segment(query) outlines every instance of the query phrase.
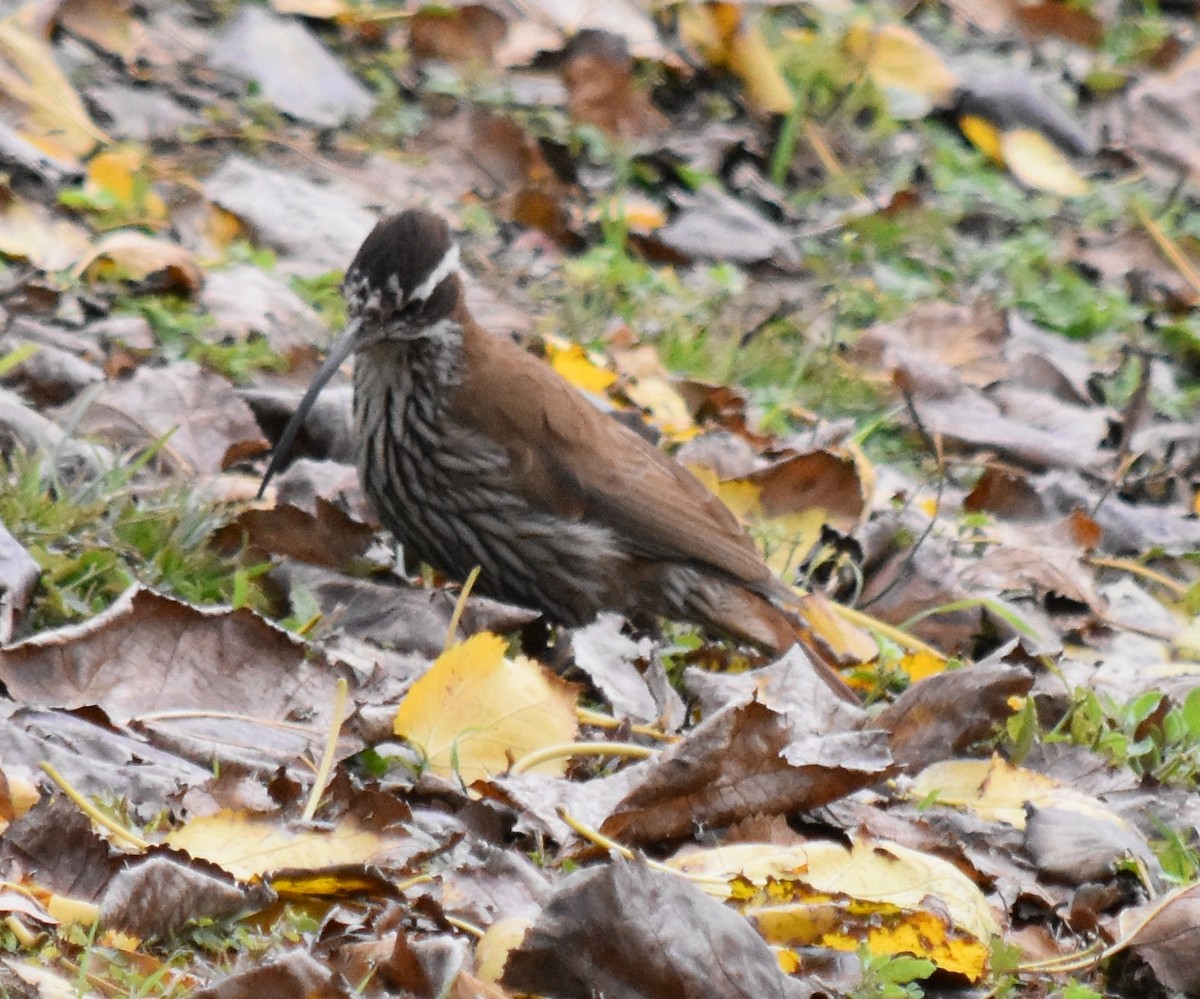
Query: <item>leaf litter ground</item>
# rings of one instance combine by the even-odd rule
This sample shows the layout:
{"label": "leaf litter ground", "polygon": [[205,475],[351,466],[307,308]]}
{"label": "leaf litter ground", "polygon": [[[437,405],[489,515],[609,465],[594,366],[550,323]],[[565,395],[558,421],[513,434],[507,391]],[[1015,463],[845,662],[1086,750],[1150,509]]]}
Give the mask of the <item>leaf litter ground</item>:
{"label": "leaf litter ground", "polygon": [[[3,319],[0,658],[1,985],[9,994],[643,996],[1167,995],[1200,991],[1194,959],[1200,741],[1195,394],[1200,292],[1196,12],[1024,5],[863,6],[606,3],[571,13],[551,4],[362,5],[333,0],[244,5],[81,3],[6,8],[0,21],[0,315]],[[418,203],[439,209],[461,234],[473,313],[494,332],[518,336],[596,402],[659,440],[745,520],[775,571],[800,585],[809,634],[863,696],[861,707],[832,696],[796,649],[775,663],[668,623],[651,635],[606,617],[564,644],[522,610],[459,594],[425,567],[405,566],[366,506],[353,469],[349,386],[333,385],[307,420],[293,463],[264,502],[253,499],[264,458],[340,320],[339,273],[379,214]]]}

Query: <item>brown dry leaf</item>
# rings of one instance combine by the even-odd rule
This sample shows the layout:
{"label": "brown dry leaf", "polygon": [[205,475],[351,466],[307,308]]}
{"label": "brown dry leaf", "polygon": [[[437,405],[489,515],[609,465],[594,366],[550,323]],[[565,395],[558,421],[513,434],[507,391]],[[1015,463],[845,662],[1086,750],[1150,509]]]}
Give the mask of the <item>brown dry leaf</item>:
{"label": "brown dry leaf", "polygon": [[[248,610],[201,609],[136,587],[127,592],[108,611],[82,624],[45,632],[0,651],[0,676],[11,696],[28,704],[76,709],[87,706],[101,707],[113,724],[126,725],[140,715],[160,711],[227,712],[231,705],[243,705],[262,721],[283,720],[294,715],[311,715],[318,733],[330,713],[330,693],[334,680],[329,667],[315,663],[300,640]],[[308,748],[308,738],[287,732],[294,754]],[[284,732],[270,736],[265,728],[258,737],[264,749]]]}
{"label": "brown dry leaf", "polygon": [[664,133],[670,123],[653,105],[645,88],[635,81],[632,59],[622,37],[607,32],[589,31],[575,37],[569,46],[561,72],[568,94],[567,112],[578,121],[595,126],[612,135],[628,140],[649,138]]}
{"label": "brown dry leaf", "polygon": [[1093,569],[1086,563],[1084,550],[1073,542],[1071,531],[1072,520],[1068,520],[1036,534],[1022,525],[998,525],[999,543],[992,546],[983,557],[965,566],[958,577],[971,590],[1019,594],[1031,593],[1040,603],[1049,605],[1049,609],[1061,609],[1063,600],[1074,606],[1065,609],[1102,616],[1107,605],[1096,589]]}
{"label": "brown dry leaf", "polygon": [[225,810],[216,814],[195,818],[170,833],[165,840],[165,844],[217,865],[242,880],[276,871],[323,871],[345,865],[383,863],[386,859],[410,852],[410,846],[403,840],[365,828],[352,817],[342,818],[333,829],[293,827],[277,819],[259,818]]}
{"label": "brown dry leaf", "polygon": [[1003,351],[1008,338],[1004,312],[984,298],[969,305],[932,301],[919,303],[897,320],[872,326],[858,340],[852,353],[856,360],[871,367],[893,372],[907,365],[920,364],[952,369],[968,385],[983,387],[996,381],[1009,372]]}
{"label": "brown dry leaf", "polygon": [[[676,714],[680,721],[685,713],[677,695],[670,697],[669,705],[661,705],[653,694],[663,697],[673,693],[651,640],[647,638],[635,639],[623,633],[624,620],[617,615],[602,614],[591,624],[573,631],[571,638],[572,651],[575,667],[585,673],[593,685],[602,693],[616,715],[640,722],[656,721],[664,713]],[[668,706],[675,711],[663,712]]]}
{"label": "brown dry leaf", "polygon": [[179,931],[189,922],[200,918],[227,919],[259,910],[275,901],[275,893],[263,885],[245,886],[238,885],[222,872],[206,869],[207,865],[183,862],[183,858],[161,850],[122,869],[110,882],[102,903],[103,924],[143,938],[152,937],[165,938]]}
{"label": "brown dry leaf", "polygon": [[141,52],[144,38],[144,27],[134,14],[132,0],[65,0],[57,6],[56,17],[59,26],[128,64],[133,63]]}
{"label": "brown dry leaf", "polygon": [[746,266],[770,262],[782,270],[798,270],[800,260],[790,232],[741,199],[737,198],[716,184],[705,184],[692,194],[677,196],[680,210],[668,224],[643,238],[645,247],[686,260],[721,260]]}
{"label": "brown dry leaf", "polygon": [[80,98],[57,63],[48,43],[34,34],[27,25],[26,11],[22,10],[0,20],[0,92],[24,108],[24,119],[19,127],[22,135],[40,149],[59,159],[72,161],[91,152],[96,145],[111,141],[92,121]]}
{"label": "brown dry leaf", "polygon": [[[41,577],[42,567],[0,522],[0,646],[9,644],[29,604],[30,600]],[[3,773],[0,771],[0,820],[12,817],[4,815]]]}
{"label": "brown dry leaf", "polygon": [[204,183],[204,193],[216,206],[240,220],[253,235],[256,243],[275,249],[288,259],[295,271],[311,275],[344,268],[377,220],[358,200],[340,189],[315,183],[299,173],[275,168],[234,153]]}
{"label": "brown dry leaf", "polygon": [[1190,53],[1168,72],[1149,75],[1130,90],[1127,107],[1120,123],[1123,136],[1146,168],[1162,177],[1169,185],[1180,175],[1196,176],[1200,169],[1200,47],[1193,47]]}
{"label": "brown dry leaf", "polygon": [[971,491],[963,500],[964,509],[970,511],[984,511],[1004,520],[1041,520],[1046,512],[1043,500],[1027,476],[1008,468],[989,464]]}
{"label": "brown dry leaf", "polygon": [[474,189],[499,202],[495,209],[503,216],[545,233],[565,247],[577,248],[583,245],[571,207],[572,188],[557,176],[536,140],[516,122],[478,106],[473,106],[425,133],[426,141],[432,144],[436,157],[450,165],[453,179],[446,179],[451,189],[473,185]]}
{"label": "brown dry leaf", "polygon": [[821,509],[826,515],[826,519],[841,531],[848,532],[858,525],[870,509],[875,480],[874,471],[868,459],[857,445],[848,443],[835,448],[826,448],[785,458],[747,476],[745,480],[759,487],[762,512],[769,518],[776,518],[811,509]]}
{"label": "brown dry leaf", "polygon": [[488,6],[481,4],[465,4],[452,8],[443,7],[432,9],[418,10],[409,21],[409,37],[412,54],[418,59],[436,59],[468,64],[491,65],[496,61],[496,54],[508,31],[508,25],[504,17]]}
{"label": "brown dry leaf", "polygon": [[1103,41],[1106,29],[1104,22],[1094,10],[1081,7],[1063,0],[1033,0],[1033,2],[1011,2],[1007,4],[1008,13],[1025,34],[1032,39],[1059,37],[1079,45],[1097,48]]}
{"label": "brown dry leaf", "polygon": [[[577,690],[527,657],[506,658],[506,639],[485,631],[446,651],[413,686],[395,713],[394,732],[420,748],[431,772],[467,783],[506,771],[511,762],[541,748],[570,743],[579,731],[575,713]],[[559,758],[540,765],[532,771],[562,775],[566,760]]]}
{"label": "brown dry leaf", "polygon": [[75,263],[91,246],[91,237],[87,230],[66,218],[58,216],[45,207],[35,202],[13,199],[0,210],[0,256],[25,260],[46,272],[63,270]]}
{"label": "brown dry leaf", "polygon": [[109,842],[93,829],[91,820],[63,795],[46,796],[28,813],[13,822],[5,832],[2,857],[8,872],[14,862],[19,870],[37,872],[37,888],[42,892],[54,894],[54,899],[41,896],[52,916],[64,898],[90,904],[101,896],[112,878],[128,859],[110,848]]}
{"label": "brown dry leaf", "polygon": [[1160,898],[1122,911],[1114,923],[1119,946],[1109,950],[1130,948],[1150,965],[1161,984],[1168,989],[1190,994],[1200,993],[1200,963],[1195,959],[1200,947],[1200,884],[1180,887]]}
{"label": "brown dry leaf", "polygon": [[231,975],[219,983],[197,990],[191,994],[192,999],[263,999],[267,997],[303,997],[307,999],[352,999],[352,993],[342,978],[301,949],[296,949],[276,960],[258,965]]}
{"label": "brown dry leaf", "polygon": [[1029,805],[1027,811],[1024,847],[1044,881],[1077,886],[1093,883],[1107,883],[1117,872],[1122,864],[1134,859],[1152,880],[1161,876],[1161,868],[1145,839],[1133,828],[1114,821],[1081,822],[1079,813],[1075,809]]}
{"label": "brown dry leaf", "polygon": [[567,878],[509,958],[501,984],[512,990],[554,996],[720,996],[724,999],[800,999],[812,992],[781,972],[771,951],[744,919],[682,878],[617,858],[612,863],[580,872]]}
{"label": "brown dry leaf", "polygon": [[845,705],[816,674],[799,648],[792,648],[781,661],[794,664],[791,697],[805,703],[806,710],[770,707],[758,700],[721,709],[646,766],[638,783],[601,827],[603,832],[623,842],[650,842],[687,836],[698,826],[723,826],[755,814],[781,814],[818,807],[874,782],[891,765],[883,732],[846,729]]}
{"label": "brown dry leaf", "polygon": [[958,77],[948,66],[939,52],[908,27],[894,24],[873,25],[861,19],[848,30],[843,40],[843,46],[848,56],[868,73],[877,86],[889,96],[893,112],[907,118],[921,117],[931,109],[948,106],[959,83]]}
{"label": "brown dry leaf", "polygon": [[315,501],[315,515],[291,505],[278,505],[268,510],[256,509],[245,510],[233,521],[223,527],[214,538],[214,547],[233,552],[247,547],[265,559],[273,555],[284,555],[310,564],[344,568],[354,559],[362,556],[373,542],[375,535],[373,528],[353,519],[338,506],[318,496]]}
{"label": "brown dry leaf", "polygon": [[852,951],[865,942],[873,954],[912,953],[929,959],[941,968],[978,980],[985,970],[990,941],[1000,930],[980,889],[948,861],[886,841],[858,841],[849,848],[830,842],[811,842],[789,848],[760,843],[726,844],[716,849],[686,853],[671,864],[691,876],[720,879],[728,884],[730,895],[769,943],[793,948],[823,946]]}
{"label": "brown dry leaf", "polygon": [[726,68],[741,79],[746,87],[748,104],[758,113],[766,115],[788,114],[795,105],[795,96],[772,55],[757,23],[739,4],[720,2],[684,5],[677,12],[680,34],[685,43],[697,51],[705,63],[716,68]]}
{"label": "brown dry leaf", "polygon": [[1066,155],[1041,133],[1030,129],[1018,129],[1004,132],[1000,138],[1000,153],[1006,166],[1020,181],[1029,187],[1066,197],[1077,197],[1089,193],[1090,187],[1087,181],[1074,167]]}
{"label": "brown dry leaf", "polygon": [[906,364],[895,373],[896,386],[912,398],[925,429],[964,446],[988,448],[1033,468],[1087,469],[1103,461],[1101,445],[1108,431],[1107,415],[1102,409],[1064,403],[1050,394],[1000,386],[989,395],[967,386],[953,372]]}
{"label": "brown dry leaf", "polygon": [[157,290],[189,295],[199,290],[204,280],[204,274],[193,254],[183,246],[133,230],[122,230],[107,234],[77,262],[73,270],[74,275],[90,281],[120,281],[147,282]]}
{"label": "brown dry leaf", "polygon": [[215,473],[248,456],[270,449],[248,405],[237,394],[228,381],[188,360],[160,368],[141,367],[130,379],[107,382],[79,421],[82,432],[96,435],[116,447],[145,448],[167,436],[158,456],[184,473]]}
{"label": "brown dry leaf", "polygon": [[891,752],[898,764],[910,771],[918,770],[946,756],[963,752],[976,742],[991,736],[998,722],[1013,712],[1010,699],[1026,695],[1033,684],[1032,674],[1025,668],[1002,663],[980,664],[971,667],[935,675],[913,685],[877,717],[873,724],[891,733]]}

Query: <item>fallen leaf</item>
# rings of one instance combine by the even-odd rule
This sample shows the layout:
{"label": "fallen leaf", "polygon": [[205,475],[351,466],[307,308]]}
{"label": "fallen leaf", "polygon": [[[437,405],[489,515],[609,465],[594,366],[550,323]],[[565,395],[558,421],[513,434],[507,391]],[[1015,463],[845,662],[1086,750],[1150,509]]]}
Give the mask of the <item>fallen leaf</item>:
{"label": "fallen leaf", "polygon": [[204,281],[204,274],[193,254],[180,245],[133,230],[122,230],[107,234],[76,262],[73,273],[90,281],[119,281],[148,282],[157,289],[187,295],[197,293]]}
{"label": "fallen leaf", "polygon": [[865,943],[874,954],[896,955],[906,952],[927,958],[940,967],[978,981],[986,967],[991,938],[1001,931],[978,887],[946,860],[884,841],[857,841],[850,848],[831,842],[811,842],[788,848],[764,844],[725,844],[717,849],[690,852],[672,864],[693,877],[715,878],[726,883],[731,897],[770,943],[790,947],[824,946],[851,951]]}
{"label": "fallen leaf", "polygon": [[577,873],[566,879],[508,959],[501,982],[511,990],[553,996],[665,996],[694,997],[719,995],[725,999],[798,999],[808,993],[779,969],[771,951],[744,919],[682,878],[617,858],[612,863]]}
{"label": "fallen leaf", "polygon": [[[646,767],[637,784],[600,828],[605,834],[624,842],[651,842],[688,836],[699,826],[720,827],[755,814],[785,813],[815,808],[874,782],[891,765],[883,733],[871,730],[829,731],[828,724],[844,706],[811,669],[800,666],[795,672],[797,686],[802,684],[812,699],[805,718],[793,711],[775,710],[757,701],[727,707],[698,725]],[[804,663],[804,655],[795,647],[784,658]]]}
{"label": "fallen leaf", "polygon": [[[394,733],[419,747],[432,772],[468,783],[505,771],[512,762],[536,750],[571,742],[577,734],[574,688],[524,656],[512,660],[505,655],[506,641],[499,636],[484,631],[443,653],[424,676],[415,682],[395,713]],[[539,765],[531,771],[562,775],[567,761],[559,758]]]}
{"label": "fallen leaf", "polygon": [[1079,197],[1091,191],[1087,180],[1078,172],[1064,153],[1039,132],[1027,128],[1004,132],[1000,139],[1000,152],[1006,166],[1017,178],[1029,187],[1066,197]]}
{"label": "fallen leaf", "polygon": [[101,905],[101,912],[105,927],[114,927],[142,938],[166,938],[182,929],[189,922],[200,919],[229,919],[260,910],[275,901],[275,893],[263,885],[239,886],[229,877],[200,865],[186,863],[185,859],[162,850],[121,869],[109,883]]}
{"label": "fallen leaf", "polygon": [[847,55],[866,71],[875,83],[891,100],[893,113],[906,118],[922,117],[932,108],[948,106],[960,80],[938,52],[907,26],[891,24],[873,25],[865,20],[858,20],[846,33],[843,43]]}
{"label": "fallen leaf", "polygon": [[110,148],[98,153],[89,160],[86,174],[85,193],[93,197],[99,194],[106,195],[122,206],[137,206],[146,220],[161,220],[167,217],[167,206],[154,191],[148,189],[149,179],[148,151],[133,144]]}
{"label": "fallen leaf", "polygon": [[132,0],[64,0],[57,8],[57,21],[60,26],[106,52],[119,57],[127,64],[134,62],[142,49],[143,26],[134,14]]}
{"label": "fallen leaf", "polygon": [[436,59],[468,64],[491,65],[495,62],[497,51],[508,32],[508,24],[503,16],[493,9],[482,4],[464,4],[454,8],[430,8],[416,11],[409,23],[409,38],[413,56],[419,59]]}
{"label": "fallen leaf", "polygon": [[997,723],[1012,713],[1011,698],[1025,695],[1033,684],[1033,677],[1026,668],[1002,663],[980,664],[962,669],[936,674],[915,683],[875,719],[874,725],[891,733],[891,751],[898,764],[912,772],[943,759],[948,754],[963,753],[973,744],[992,735]]}
{"label": "fallen leaf", "polygon": [[69,161],[88,155],[97,144],[111,141],[92,121],[81,99],[57,63],[51,47],[28,28],[24,9],[0,20],[0,90],[25,108],[22,132],[34,145],[55,157]]}
{"label": "fallen leaf", "polygon": [[164,842],[170,846],[217,865],[240,880],[284,870],[318,871],[353,864],[384,863],[387,858],[407,854],[413,848],[406,841],[365,828],[351,817],[341,819],[332,829],[293,827],[277,819],[255,817],[229,811],[223,811],[213,815],[194,818],[169,833]]}
{"label": "fallen leaf", "polygon": [[546,353],[551,365],[557,373],[577,388],[585,392],[602,395],[616,382],[618,376],[612,371],[597,364],[582,346],[558,337],[548,337],[546,341]]}
{"label": "fallen leaf", "polygon": [[42,270],[51,272],[63,270],[75,263],[91,246],[91,238],[86,229],[35,202],[14,199],[0,209],[0,252],[4,257],[26,260]]}
{"label": "fallen leaf", "polygon": [[1123,910],[1115,922],[1120,947],[1131,949],[1150,965],[1161,984],[1169,989],[1190,994],[1200,993],[1200,965],[1196,960],[1197,949],[1200,945],[1200,885],[1182,886],[1155,900]]}
{"label": "fallen leaf", "polygon": [[593,125],[612,135],[628,140],[649,138],[665,132],[670,125],[666,117],[654,107],[645,88],[636,81],[632,59],[621,35],[592,30],[574,37],[568,47],[561,71],[568,93],[567,111],[577,121]]}
{"label": "fallen leaf", "polygon": [[79,420],[80,429],[127,448],[147,448],[164,439],[156,460],[183,473],[219,472],[250,455],[264,452],[269,448],[248,405],[240,398],[228,381],[190,361],[180,361],[163,368],[141,367],[130,379],[107,381]]}
{"label": "fallen leaf", "polygon": [[932,764],[914,778],[908,795],[914,800],[931,799],[942,805],[965,808],[987,821],[1003,822],[1018,829],[1026,829],[1026,805],[1048,808],[1069,809],[1076,814],[1079,822],[1109,822],[1123,828],[1129,828],[1127,823],[1096,799],[1064,785],[1059,781],[1027,769],[1013,766],[997,756],[989,760],[945,760]]}
{"label": "fallen leaf", "polygon": [[720,2],[684,6],[678,12],[680,34],[685,42],[697,50],[705,62],[716,68],[726,68],[741,79],[746,88],[748,104],[758,113],[766,115],[785,115],[794,108],[796,98],[769,49],[757,21],[739,4]]}

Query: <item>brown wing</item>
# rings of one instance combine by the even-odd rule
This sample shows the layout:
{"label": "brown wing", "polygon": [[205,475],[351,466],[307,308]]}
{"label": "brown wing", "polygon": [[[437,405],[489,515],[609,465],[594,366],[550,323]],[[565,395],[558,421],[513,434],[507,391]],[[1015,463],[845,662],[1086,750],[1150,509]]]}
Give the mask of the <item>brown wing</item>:
{"label": "brown wing", "polygon": [[[456,394],[452,415],[503,446],[520,472],[517,478],[525,498],[533,505],[572,519],[591,521],[611,528],[631,552],[648,557],[705,564],[748,583],[775,581],[752,542],[726,507],[686,470],[633,432],[598,410],[547,365],[505,338],[491,335],[468,320],[465,335],[468,379]],[[483,391],[472,380],[504,383],[509,392]]]}

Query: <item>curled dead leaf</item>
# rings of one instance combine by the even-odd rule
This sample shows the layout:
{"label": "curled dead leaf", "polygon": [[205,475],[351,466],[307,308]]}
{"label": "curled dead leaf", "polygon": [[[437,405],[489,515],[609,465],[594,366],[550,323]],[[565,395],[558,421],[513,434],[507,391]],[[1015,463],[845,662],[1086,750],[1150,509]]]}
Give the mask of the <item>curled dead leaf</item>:
{"label": "curled dead leaf", "polygon": [[133,230],[122,230],[105,235],[75,266],[74,275],[90,281],[120,281],[151,282],[155,287],[187,295],[198,291],[204,280],[203,272],[193,254],[182,246]]}

